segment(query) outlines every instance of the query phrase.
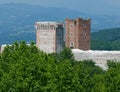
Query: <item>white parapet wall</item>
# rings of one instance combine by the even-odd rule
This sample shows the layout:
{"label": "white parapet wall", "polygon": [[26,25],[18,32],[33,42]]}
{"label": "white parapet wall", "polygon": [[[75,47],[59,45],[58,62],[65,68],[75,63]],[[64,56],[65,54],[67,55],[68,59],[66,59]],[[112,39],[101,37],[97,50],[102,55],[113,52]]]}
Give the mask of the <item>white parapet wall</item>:
{"label": "white parapet wall", "polygon": [[[4,50],[6,46],[13,46],[9,44],[4,44],[0,46],[0,52],[1,54]],[[29,46],[31,45],[29,44],[25,44]],[[36,47],[36,44],[35,45]]]}
{"label": "white parapet wall", "polygon": [[5,48],[7,45],[5,44],[3,45],[1,45],[0,53],[2,53]]}
{"label": "white parapet wall", "polygon": [[85,51],[77,49],[72,49],[73,55],[74,53],[75,60],[79,61],[86,60],[93,60],[96,64],[97,65],[103,68],[103,69],[107,69],[108,68],[107,65],[107,60],[120,61],[120,51],[92,51],[94,50]]}

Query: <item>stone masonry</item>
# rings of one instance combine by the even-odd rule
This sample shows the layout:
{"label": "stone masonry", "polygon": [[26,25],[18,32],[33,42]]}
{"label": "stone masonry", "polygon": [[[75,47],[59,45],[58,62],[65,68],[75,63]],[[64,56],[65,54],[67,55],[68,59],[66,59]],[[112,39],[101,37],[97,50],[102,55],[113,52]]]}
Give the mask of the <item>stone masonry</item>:
{"label": "stone masonry", "polygon": [[71,20],[67,18],[66,21],[66,47],[68,47],[74,49],[89,50],[90,50],[90,25],[91,19],[87,19],[85,20],[82,18],[78,18],[74,20]]}
{"label": "stone masonry", "polygon": [[64,39],[63,35],[64,37],[64,31],[63,33],[64,29],[64,24],[59,22],[37,22],[35,23],[36,33],[36,46],[41,50],[48,53],[53,53],[57,52],[58,53],[63,49],[64,43]]}

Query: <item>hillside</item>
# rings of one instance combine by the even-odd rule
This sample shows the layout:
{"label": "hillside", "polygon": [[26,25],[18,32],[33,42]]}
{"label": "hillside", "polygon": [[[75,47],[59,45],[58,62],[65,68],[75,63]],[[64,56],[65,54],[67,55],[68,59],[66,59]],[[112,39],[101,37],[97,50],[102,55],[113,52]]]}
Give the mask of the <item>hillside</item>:
{"label": "hillside", "polygon": [[15,41],[24,40],[28,42],[33,41],[35,41],[35,32],[34,23],[37,21],[60,21],[64,22],[65,18],[72,18],[81,17],[85,18],[90,17],[92,19],[91,24],[91,31],[98,31],[98,30],[107,28],[112,27],[119,27],[120,19],[120,17],[115,16],[99,15],[100,16],[96,15],[86,14],[79,11],[72,10],[61,8],[44,7],[35,5],[21,4],[9,3],[11,4],[4,4],[0,5],[0,45],[3,44],[13,43]]}
{"label": "hillside", "polygon": [[92,39],[94,40],[107,41],[120,41],[120,28],[113,28],[111,29],[107,29],[101,30],[97,32],[93,32],[92,35]]}
{"label": "hillside", "polygon": [[113,29],[109,29],[101,30],[97,32],[92,33],[91,36],[91,49],[96,50],[96,49],[99,50],[120,50],[120,28],[111,28]]}

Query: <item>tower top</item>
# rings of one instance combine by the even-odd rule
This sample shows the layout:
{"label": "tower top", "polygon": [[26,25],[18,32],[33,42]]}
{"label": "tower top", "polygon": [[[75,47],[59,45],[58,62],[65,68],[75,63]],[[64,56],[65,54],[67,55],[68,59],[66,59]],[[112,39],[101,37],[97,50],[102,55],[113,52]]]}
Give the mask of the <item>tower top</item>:
{"label": "tower top", "polygon": [[66,18],[66,21],[73,21],[80,20],[87,21],[92,19],[90,18],[85,18],[87,19],[83,18],[79,18],[73,19]]}
{"label": "tower top", "polygon": [[62,22],[55,22],[45,21],[43,22],[37,22],[34,24],[46,24],[46,25],[50,24],[54,25],[59,24],[65,24]]}

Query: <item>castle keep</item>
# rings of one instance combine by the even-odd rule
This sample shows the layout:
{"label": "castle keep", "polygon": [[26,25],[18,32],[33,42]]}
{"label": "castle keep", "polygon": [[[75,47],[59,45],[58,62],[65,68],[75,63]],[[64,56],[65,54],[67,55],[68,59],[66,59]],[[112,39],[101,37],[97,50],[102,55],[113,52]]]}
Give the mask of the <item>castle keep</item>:
{"label": "castle keep", "polygon": [[58,53],[62,50],[64,46],[64,41],[63,43],[64,37],[63,38],[64,34],[63,33],[64,29],[64,25],[63,23],[55,22],[37,22],[35,23],[36,33],[36,45],[39,49],[44,51],[48,53],[53,53],[57,52]]}
{"label": "castle keep", "polygon": [[66,21],[66,42],[65,40],[66,44],[66,48],[67,47],[74,49],[89,50],[90,50],[90,23],[91,19],[87,19],[85,20],[82,18],[78,18],[74,20],[71,20],[67,18]]}

